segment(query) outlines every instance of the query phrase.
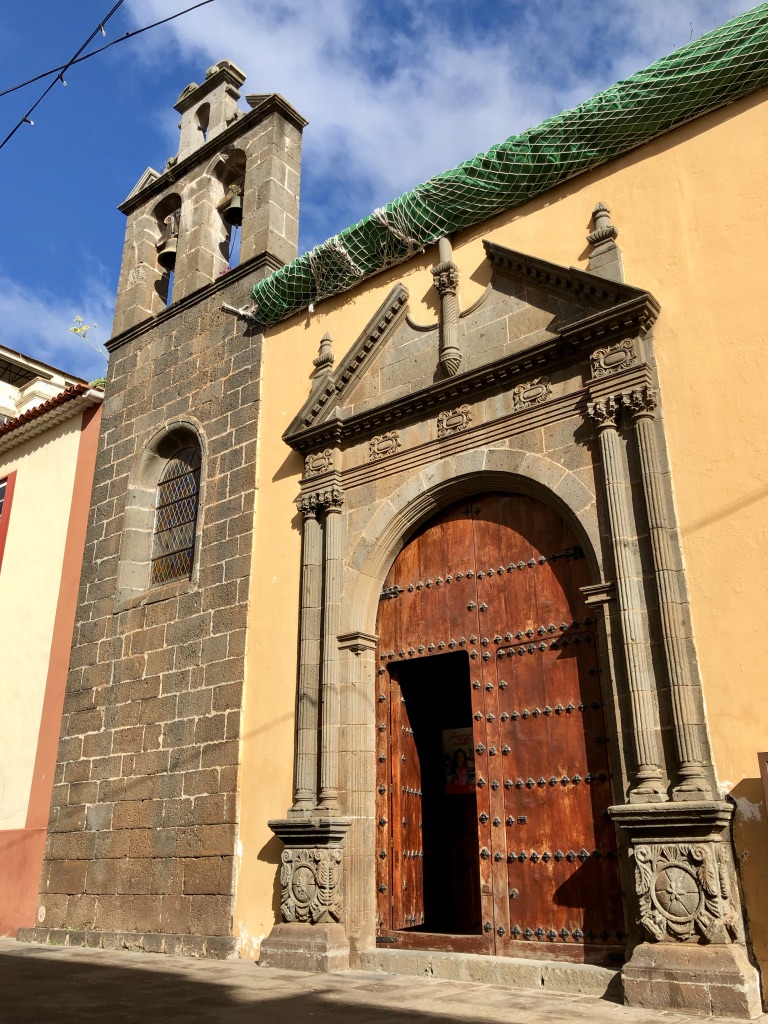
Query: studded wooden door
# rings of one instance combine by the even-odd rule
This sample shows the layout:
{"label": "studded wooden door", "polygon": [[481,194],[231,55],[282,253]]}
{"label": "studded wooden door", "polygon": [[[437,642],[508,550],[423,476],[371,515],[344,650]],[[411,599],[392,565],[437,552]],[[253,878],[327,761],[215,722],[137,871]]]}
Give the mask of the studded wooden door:
{"label": "studded wooden door", "polygon": [[[452,505],[421,529],[398,556],[386,580],[379,611],[377,837],[380,935],[411,928],[395,939],[399,944],[481,949],[502,954],[601,960],[624,946],[625,939],[614,830],[605,813],[610,802],[609,768],[596,645],[596,624],[579,589],[590,582],[586,561],[571,530],[553,509],[525,496],[490,494]],[[430,934],[440,916],[413,887],[429,888],[430,877],[442,879],[436,864],[449,856],[443,832],[439,850],[429,839],[420,843],[414,810],[425,820],[429,801],[441,800],[439,817],[454,817],[458,837],[469,805],[433,795],[436,782],[425,785],[429,725],[442,703],[439,691],[429,698],[424,687],[438,690],[445,673],[434,670],[448,653],[464,652],[474,764],[473,833],[478,852],[473,873],[477,919],[455,942]],[[446,900],[459,898],[454,891],[442,893]]]}

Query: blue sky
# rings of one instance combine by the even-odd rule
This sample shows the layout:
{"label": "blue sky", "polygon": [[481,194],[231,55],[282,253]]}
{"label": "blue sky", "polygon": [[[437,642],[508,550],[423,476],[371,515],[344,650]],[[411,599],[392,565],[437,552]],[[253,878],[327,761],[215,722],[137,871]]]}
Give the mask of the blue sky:
{"label": "blue sky", "polygon": [[[34,127],[24,125],[0,152],[0,177],[5,201],[0,259],[0,342],[87,378],[102,375],[105,362],[68,330],[77,314],[98,325],[97,338],[108,339],[124,233],[124,217],[116,210],[148,165],[161,170],[178,145],[178,117],[172,106],[189,81],[202,81],[206,68],[223,56],[234,60],[248,75],[243,92],[280,92],[311,122],[304,134],[300,251],[308,249],[424,179],[577,103],[755,5],[745,0],[281,0],[216,0],[204,8],[122,44],[72,69],[33,115]],[[67,60],[114,5],[114,0],[37,0],[24,4],[5,2],[0,10],[0,91]],[[126,0],[108,24],[106,42],[191,5],[194,0]],[[0,98],[0,139],[36,100],[45,82]]]}

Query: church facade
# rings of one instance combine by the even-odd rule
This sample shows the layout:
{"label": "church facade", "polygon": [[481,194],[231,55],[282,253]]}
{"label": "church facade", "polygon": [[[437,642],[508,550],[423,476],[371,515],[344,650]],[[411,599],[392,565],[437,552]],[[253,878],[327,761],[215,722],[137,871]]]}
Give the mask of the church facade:
{"label": "church facade", "polygon": [[[390,970],[552,984],[554,965],[598,988],[621,983],[627,1003],[751,1017],[761,1012],[760,970],[768,967],[767,821],[757,759],[766,737],[759,645],[733,637],[737,623],[760,622],[765,608],[760,520],[765,491],[760,385],[765,357],[757,314],[766,249],[761,171],[768,146],[768,69],[632,146],[511,206],[441,235],[351,286],[325,283],[301,306],[267,318],[265,298],[319,264],[295,259],[302,117],[279,96],[248,96],[249,113],[236,107],[243,74],[223,61],[180,96],[181,150],[161,174],[149,169],[124,205],[128,228],[37,926],[24,937],[213,956],[244,955],[273,966]],[[226,271],[234,225],[243,224],[239,267]]]}

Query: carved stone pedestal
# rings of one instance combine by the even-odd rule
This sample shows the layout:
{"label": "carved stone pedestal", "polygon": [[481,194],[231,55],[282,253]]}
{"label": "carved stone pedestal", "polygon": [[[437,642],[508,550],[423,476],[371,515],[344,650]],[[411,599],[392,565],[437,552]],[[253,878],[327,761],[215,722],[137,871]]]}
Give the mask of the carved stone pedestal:
{"label": "carved stone pedestal", "polygon": [[259,965],[322,972],[349,969],[349,944],[342,923],[342,900],[341,896],[342,858],[341,846],[352,819],[345,818],[297,818],[269,821],[269,827],[285,843],[281,859],[281,912],[284,922],[275,926],[262,944]]}
{"label": "carved stone pedestal", "polygon": [[636,947],[630,960],[623,968],[622,975],[625,1003],[629,1006],[700,1013],[709,1016],[722,1016],[753,1019],[762,1013],[756,970],[749,963],[745,949],[739,946],[681,944],[675,945],[644,942]]}
{"label": "carved stone pedestal", "polygon": [[349,969],[349,945],[344,928],[341,924],[328,925],[290,924],[276,924],[261,947],[259,966],[308,971],[322,973]]}
{"label": "carved stone pedestal", "polygon": [[624,833],[634,865],[638,918],[648,940],[637,946],[622,971],[626,1004],[651,1008],[681,1010],[718,1016],[756,1017],[761,1011],[759,977],[745,950],[742,915],[730,837],[731,804],[715,801],[683,802],[643,805],[635,804],[610,807],[609,812]]}

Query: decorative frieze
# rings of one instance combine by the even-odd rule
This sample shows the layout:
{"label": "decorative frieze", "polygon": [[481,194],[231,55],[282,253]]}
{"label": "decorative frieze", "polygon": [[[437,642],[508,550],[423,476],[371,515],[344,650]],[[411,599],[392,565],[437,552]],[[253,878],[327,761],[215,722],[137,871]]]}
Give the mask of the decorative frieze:
{"label": "decorative frieze", "polygon": [[686,941],[698,935],[706,942],[723,943],[741,940],[741,918],[733,900],[731,872],[726,849],[721,843],[666,843],[635,846],[635,881],[639,904],[640,921],[649,937],[657,941]]}
{"label": "decorative frieze", "polygon": [[552,389],[550,381],[545,377],[538,377],[530,382],[518,385],[513,392],[513,405],[515,410],[521,410],[545,402],[551,397]]}
{"label": "decorative frieze", "polygon": [[341,884],[342,870],[342,853],[340,849],[328,848],[284,849],[281,858],[281,913],[285,921],[316,924],[330,922],[340,922],[342,918]]}
{"label": "decorative frieze", "polygon": [[472,420],[469,404],[463,404],[463,405],[451,411],[444,411],[438,417],[437,421],[438,435],[442,437],[450,435],[466,429]]}
{"label": "decorative frieze", "polygon": [[381,435],[377,435],[371,438],[369,452],[369,461],[373,462],[395,453],[401,446],[399,431],[393,430]]}
{"label": "decorative frieze", "polygon": [[636,363],[637,359],[632,340],[626,339],[611,345],[597,350],[591,355],[590,360],[593,378],[599,378],[614,374]]}
{"label": "decorative frieze", "polygon": [[330,470],[333,466],[333,452],[329,447],[321,452],[315,452],[308,455],[305,460],[305,469],[304,476],[307,478],[321,474]]}

